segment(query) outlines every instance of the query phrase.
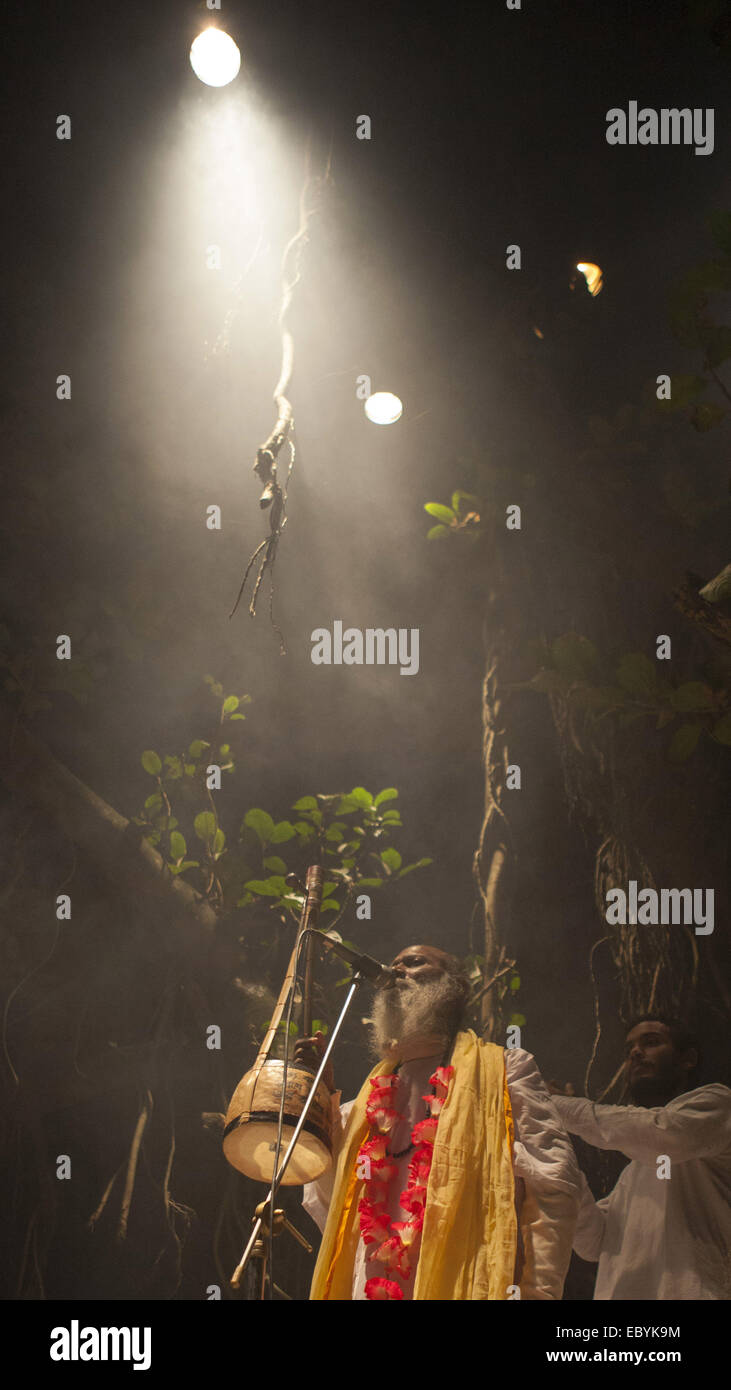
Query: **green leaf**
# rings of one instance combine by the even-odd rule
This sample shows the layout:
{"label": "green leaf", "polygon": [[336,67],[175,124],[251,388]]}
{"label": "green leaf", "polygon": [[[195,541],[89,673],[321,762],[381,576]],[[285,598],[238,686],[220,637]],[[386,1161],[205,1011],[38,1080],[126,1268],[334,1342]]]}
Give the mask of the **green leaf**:
{"label": "green leaf", "polygon": [[[294,1022],[290,1022],[288,1030],[286,1020],[287,1019],[282,1019],[277,1025],[275,1030],[277,1034],[285,1034],[288,1032],[290,1037],[294,1037],[298,1035],[299,1029],[298,1025]],[[264,1025],[267,1030],[269,1028],[271,1020],[269,1020]]]}
{"label": "green leaf", "polygon": [[231,722],[236,721],[245,720],[246,716],[240,713],[235,713],[230,716]]}
{"label": "green leaf", "polygon": [[388,869],[394,872],[400,869],[402,864],[402,855],[394,848],[387,848],[381,852],[380,857],[381,861],[388,867]]}
{"label": "green leaf", "polygon": [[197,761],[202,755],[204,750],[210,747],[210,743],[203,740],[194,740],[189,746],[188,755]]}
{"label": "green leaf", "polygon": [[383,824],[394,825],[402,825],[400,812],[396,810],[391,810],[384,813],[382,817]]}
{"label": "green leaf", "polygon": [[595,646],[589,639],[577,633],[565,633],[554,640],[551,645],[551,650],[553,666],[563,678],[571,682],[591,680],[599,675],[600,671],[599,655]]}
{"label": "green leaf", "polygon": [[525,1015],[519,1012],[512,1013],[508,1021],[510,1025],[521,1027],[525,1026],[527,1021]]}
{"label": "green leaf", "polygon": [[358,806],[366,808],[370,808],[373,803],[373,799],[370,793],[364,787],[354,787],[348,796],[355,801]]}
{"label": "green leaf", "polygon": [[727,746],[731,746],[731,711],[722,717],[714,726],[712,732],[712,737],[718,742]]}
{"label": "green leaf", "polygon": [[182,860],[186,853],[187,847],[185,837],[178,831],[173,831],[170,836],[170,850],[172,858],[176,861]]}
{"label": "green leaf", "polygon": [[280,844],[288,841],[295,837],[297,830],[289,821],[285,820],[276,824],[273,829],[270,839],[270,843],[275,844]]}
{"label": "green leaf", "polygon": [[700,723],[681,725],[675,733],[670,743],[668,755],[672,762],[681,762],[687,760],[695,750],[702,727]]}
{"label": "green leaf", "polygon": [[235,695],[230,695],[224,700],[223,709],[224,714],[231,714],[238,709],[240,702],[239,697]]}
{"label": "green leaf", "polygon": [[213,842],[213,848],[214,854],[219,855],[223,852],[225,845],[225,833],[221,828],[217,828]]}
{"label": "green leaf", "polygon": [[195,818],[194,823],[195,834],[205,843],[209,843],[215,836],[217,827],[215,815],[209,811],[200,812]]}
{"label": "green leaf", "polygon": [[162,805],[162,794],[158,791],[153,793],[145,800],[144,807],[147,810],[156,809]]}
{"label": "green leaf", "polygon": [[191,868],[199,868],[199,861],[185,861],[181,863],[172,865],[170,871],[175,876],[181,874]]}
{"label": "green leaf", "polygon": [[625,701],[625,692],[618,688],[609,686],[598,686],[586,684],[577,684],[572,691],[572,697],[577,705],[590,711],[605,711]]}
{"label": "green leaf", "polygon": [[632,694],[640,696],[657,696],[657,675],[655,666],[644,653],[630,653],[623,656],[620,661],[616,674],[618,682],[622,688]]}
{"label": "green leaf", "polygon": [[297,821],[294,826],[297,835],[306,842],[314,836],[314,829],[309,823],[302,821]]}
{"label": "green leaf", "polygon": [[401,869],[399,874],[399,878],[402,878],[409,873],[419,868],[428,866],[433,862],[431,858],[425,857]]}
{"label": "green leaf", "polygon": [[355,887],[359,889],[362,887],[379,887],[383,885],[384,880],[380,878],[368,877],[364,877],[357,880]]}
{"label": "green leaf", "polygon": [[262,895],[278,898],[285,896],[286,889],[285,888],[284,877],[275,875],[265,880],[252,880],[248,881],[244,884],[244,888],[248,891]]}
{"label": "green leaf", "polygon": [[292,809],[299,811],[309,811],[317,809],[317,800],[312,796],[305,796],[295,803],[293,805]]}
{"label": "green leaf", "polygon": [[288,871],[285,862],[278,856],[269,856],[263,860],[263,866],[274,874],[281,875],[286,875]]}
{"label": "green leaf", "polygon": [[711,709],[714,704],[714,697],[712,689],[701,682],[693,681],[677,687],[672,693],[670,698],[673,708],[679,712],[699,711]]}
{"label": "green leaf", "polygon": [[352,796],[346,795],[341,798],[335,810],[335,815],[342,815],[354,813],[360,809],[359,803]]}
{"label": "green leaf", "polygon": [[512,992],[516,992],[520,989],[521,983],[521,979],[519,975],[516,974],[511,977],[510,982],[510,989]]}
{"label": "green leaf", "polygon": [[450,508],[442,504],[436,503],[428,503],[424,505],[424,509],[429,515],[434,516],[438,520],[448,525],[457,520],[456,513]]}
{"label": "green leaf", "polygon": [[340,911],[340,905],[334,898],[330,898],[322,902],[321,910],[322,912],[334,910],[336,911]]}
{"label": "green leaf", "polygon": [[291,892],[291,890],[282,895],[281,901],[282,905],[292,911],[301,912],[304,901],[304,895],[299,895]]}
{"label": "green leaf", "polygon": [[397,798],[399,794],[396,788],[387,788],[378,793],[373,804],[378,807],[385,802]]}
{"label": "green leaf", "polygon": [[251,808],[244,817],[244,825],[253,830],[257,835],[263,845],[271,842],[275,827],[272,817],[265,811],[259,808]]}
{"label": "green leaf", "polygon": [[427,533],[426,539],[432,541],[439,538],[444,538],[450,534],[450,528],[440,523],[430,528]]}
{"label": "green leaf", "polygon": [[162,769],[162,763],[157,753],[151,750],[146,750],[141,757],[141,762],[144,769],[151,775],[158,775]]}
{"label": "green leaf", "polygon": [[461,489],[457,489],[452,493],[451,504],[454,512],[458,513],[460,509],[460,503],[465,502],[472,508],[480,508],[482,505],[482,499],[476,495],[465,491]]}
{"label": "green leaf", "polygon": [[325,837],[327,841],[336,842],[342,842],[343,838],[347,828],[343,823],[334,822],[328,829]]}
{"label": "green leaf", "polygon": [[558,694],[566,692],[566,680],[556,671],[544,667],[523,685],[537,692],[549,694]]}

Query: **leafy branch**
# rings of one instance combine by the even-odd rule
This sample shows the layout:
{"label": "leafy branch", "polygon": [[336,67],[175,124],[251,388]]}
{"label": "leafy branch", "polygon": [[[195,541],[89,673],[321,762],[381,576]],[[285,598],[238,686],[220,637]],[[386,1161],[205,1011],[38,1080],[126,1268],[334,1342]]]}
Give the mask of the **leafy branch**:
{"label": "leafy branch", "polygon": [[603,660],[593,642],[578,633],[568,632],[554,639],[546,648],[543,665],[531,679],[517,686],[564,699],[572,708],[594,721],[613,720],[620,729],[642,719],[652,719],[658,731],[675,725],[667,750],[669,761],[677,763],[685,761],[695,750],[702,734],[725,746],[731,746],[731,693],[727,685],[712,685],[709,680],[690,679],[674,685],[643,652],[624,653],[612,667]]}
{"label": "leafy branch", "polygon": [[[375,795],[359,785],[347,793],[305,795],[293,804],[294,818],[277,820],[266,810],[255,806],[246,811],[236,839],[222,827],[209,781],[213,769],[232,774],[236,766],[230,742],[226,741],[224,724],[245,719],[241,708],[251,700],[247,695],[224,694],[222,686],[210,677],[205,678],[217,703],[216,729],[211,739],[195,738],[185,750],[161,756],[148,748],[141,756],[142,767],[156,783],[135,820],[145,839],[158,849],[170,876],[191,875],[196,887],[221,910],[259,905],[273,910],[281,922],[299,919],[303,898],[287,880],[302,875],[308,863],[322,862],[327,870],[321,911],[341,915],[357,891],[380,888],[432,863],[427,856],[405,865],[401,852],[388,841],[402,826],[400,811],[391,804],[398,798],[397,788],[387,787]],[[200,843],[197,852],[189,849],[195,838]]]}
{"label": "leafy branch", "polygon": [[719,373],[718,368],[731,357],[731,326],[716,322],[711,313],[711,300],[731,291],[731,213],[718,211],[709,220],[711,234],[720,254],[691,269],[674,289],[671,298],[671,324],[674,335],[681,344],[696,351],[701,357],[701,373],[673,375],[671,400],[658,402],[659,409],[666,411],[684,410],[696,431],[706,432],[721,422],[729,412],[729,405],[698,399],[713,385],[731,405],[731,393]]}
{"label": "leafy branch", "polygon": [[[322,911],[342,913],[350,900],[361,889],[377,889],[431,863],[426,857],[404,866],[401,852],[386,842],[402,824],[400,812],[389,804],[399,796],[396,788],[386,788],[374,796],[363,787],[355,787],[348,794],[308,795],[302,797],[291,807],[298,819],[277,822],[265,811],[256,807],[245,814],[243,825],[253,831],[259,840],[263,869],[270,871],[268,877],[247,880],[237,906],[245,906],[257,899],[270,899],[285,921],[285,913],[298,918],[303,898],[286,883],[288,875],[299,872],[307,862],[323,862],[326,870]],[[290,863],[270,850],[288,842]]]}
{"label": "leafy branch", "polygon": [[441,539],[451,534],[460,534],[475,538],[479,535],[485,511],[485,505],[479,497],[458,488],[453,492],[450,506],[436,502],[424,503],[424,509],[428,514],[436,519],[438,524],[431,527],[427,534],[427,540]]}

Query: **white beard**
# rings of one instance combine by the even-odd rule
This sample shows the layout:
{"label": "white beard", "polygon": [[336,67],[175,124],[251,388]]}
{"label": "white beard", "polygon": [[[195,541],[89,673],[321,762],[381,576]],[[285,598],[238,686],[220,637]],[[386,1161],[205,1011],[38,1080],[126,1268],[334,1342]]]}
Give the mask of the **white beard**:
{"label": "white beard", "polygon": [[435,1037],[448,1041],[458,1029],[463,999],[463,983],[455,975],[443,974],[437,978],[420,983],[407,979],[405,984],[379,990],[375,996],[370,1024],[371,1052],[379,1059],[396,1059],[403,1044],[412,1044],[422,1038]]}

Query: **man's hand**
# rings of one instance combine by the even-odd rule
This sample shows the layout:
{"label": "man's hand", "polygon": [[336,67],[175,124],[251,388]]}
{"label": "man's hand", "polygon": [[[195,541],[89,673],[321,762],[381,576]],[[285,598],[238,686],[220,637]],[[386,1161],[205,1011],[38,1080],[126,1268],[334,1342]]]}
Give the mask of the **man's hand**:
{"label": "man's hand", "polygon": [[[298,1039],[294,1048],[294,1059],[296,1063],[315,1072],[319,1068],[326,1045],[325,1037],[319,1030],[315,1036]],[[336,1091],[332,1061],[328,1061],[323,1080],[331,1093]]]}
{"label": "man's hand", "polygon": [[553,1079],[545,1081],[547,1088],[551,1094],[570,1096],[575,1096],[575,1091],[572,1083],[563,1083]]}

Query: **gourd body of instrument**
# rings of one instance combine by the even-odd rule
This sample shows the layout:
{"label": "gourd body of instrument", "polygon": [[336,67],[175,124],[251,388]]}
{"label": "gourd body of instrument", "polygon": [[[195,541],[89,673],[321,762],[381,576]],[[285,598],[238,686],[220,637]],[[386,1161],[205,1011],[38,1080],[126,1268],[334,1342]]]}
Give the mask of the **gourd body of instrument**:
{"label": "gourd body of instrument", "polygon": [[[234,1093],[226,1115],[223,1146],[225,1156],[231,1165],[252,1179],[270,1182],[273,1177],[283,1070],[283,1061],[266,1058],[257,1071],[256,1066],[242,1078]],[[331,1131],[331,1098],[327,1086],[321,1082],[283,1178],[282,1185],[306,1184],[321,1176],[332,1164]],[[280,1161],[291,1138],[314,1079],[313,1072],[289,1063],[287,1070],[284,1115]]]}

